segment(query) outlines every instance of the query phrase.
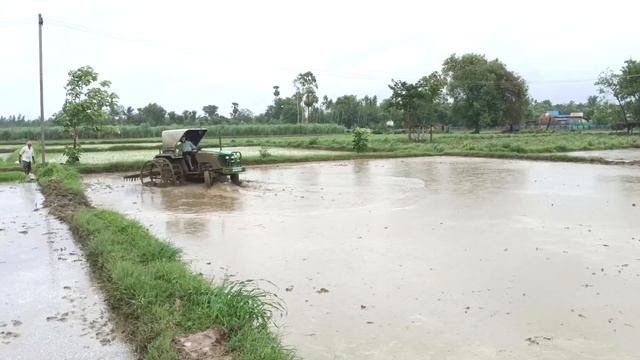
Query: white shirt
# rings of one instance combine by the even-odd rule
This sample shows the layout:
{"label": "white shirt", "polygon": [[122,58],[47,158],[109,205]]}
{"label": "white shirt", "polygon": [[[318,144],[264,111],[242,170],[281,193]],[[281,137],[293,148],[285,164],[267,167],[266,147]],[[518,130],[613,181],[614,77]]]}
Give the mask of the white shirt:
{"label": "white shirt", "polygon": [[34,152],[33,145],[30,149],[29,147],[25,145],[20,151],[21,159],[22,161],[31,162],[34,155]]}

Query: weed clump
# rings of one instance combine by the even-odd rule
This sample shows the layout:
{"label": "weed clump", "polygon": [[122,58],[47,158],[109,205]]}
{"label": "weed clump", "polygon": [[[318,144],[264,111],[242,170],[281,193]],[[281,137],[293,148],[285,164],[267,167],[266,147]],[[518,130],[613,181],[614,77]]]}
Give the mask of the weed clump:
{"label": "weed clump", "polygon": [[352,146],[355,151],[359,153],[364,151],[368,149],[369,143],[369,138],[371,134],[371,130],[366,128],[354,128],[353,131],[353,135]]}

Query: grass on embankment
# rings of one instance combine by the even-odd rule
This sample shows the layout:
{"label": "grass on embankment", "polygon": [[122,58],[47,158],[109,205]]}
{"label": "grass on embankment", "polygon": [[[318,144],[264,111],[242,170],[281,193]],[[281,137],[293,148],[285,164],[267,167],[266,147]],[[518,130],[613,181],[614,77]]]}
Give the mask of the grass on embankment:
{"label": "grass on embankment", "polygon": [[174,338],[216,327],[224,329],[228,342],[225,348],[237,359],[260,359],[271,360],[290,359],[294,357],[291,351],[284,348],[277,337],[268,330],[272,312],[281,308],[271,295],[260,290],[249,282],[224,282],[214,287],[205,277],[191,273],[185,264],[181,262],[179,250],[173,246],[154,237],[141,225],[116,212],[89,208],[85,198],[77,168],[52,164],[39,173],[39,181],[48,200],[55,203],[62,196],[72,197],[79,206],[69,205],[66,201],[60,204],[64,213],[62,218],[69,222],[75,236],[80,242],[92,269],[98,278],[105,293],[105,298],[116,316],[122,321],[128,337],[141,357],[148,359],[179,359],[179,355],[173,344]]}
{"label": "grass on embankment", "polygon": [[25,180],[25,176],[23,172],[17,171],[10,171],[8,172],[0,172],[0,183],[5,182],[16,182]]}
{"label": "grass on embankment", "polygon": [[[379,134],[370,136],[369,145],[369,152],[402,152],[425,153],[464,152],[538,154],[559,153],[574,151],[603,150],[629,148],[640,148],[640,135],[634,135],[612,134],[600,132],[543,132],[541,133],[520,133],[510,134],[494,133],[480,134],[452,133],[434,134],[432,143],[428,139],[428,133],[423,141],[417,142],[408,142],[406,135]],[[250,138],[240,138],[223,141],[223,146],[257,146],[303,148],[347,151],[352,149],[352,136],[348,134],[338,135],[294,137]],[[205,139],[205,144],[216,145]]]}

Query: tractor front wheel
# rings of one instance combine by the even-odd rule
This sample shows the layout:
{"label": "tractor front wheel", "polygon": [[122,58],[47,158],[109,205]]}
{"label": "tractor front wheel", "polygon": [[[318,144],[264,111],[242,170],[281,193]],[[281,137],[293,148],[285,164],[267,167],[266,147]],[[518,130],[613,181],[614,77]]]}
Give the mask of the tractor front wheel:
{"label": "tractor front wheel", "polygon": [[203,173],[204,179],[205,187],[209,188],[210,187],[213,185],[213,179],[212,175],[210,171],[204,171],[204,175]]}
{"label": "tractor front wheel", "polygon": [[231,182],[236,185],[241,185],[242,182],[241,181],[239,177],[239,174],[231,174],[230,177]]}

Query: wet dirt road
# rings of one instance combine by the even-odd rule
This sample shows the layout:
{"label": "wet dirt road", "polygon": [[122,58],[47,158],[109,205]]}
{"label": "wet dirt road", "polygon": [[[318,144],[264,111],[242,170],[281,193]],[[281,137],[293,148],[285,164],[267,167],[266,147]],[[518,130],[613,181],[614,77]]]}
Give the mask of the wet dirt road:
{"label": "wet dirt road", "polygon": [[50,216],[41,207],[42,198],[35,184],[0,185],[0,359],[135,359],[130,349],[117,338],[101,296],[90,280],[86,264],[66,227]]}
{"label": "wet dirt road", "polygon": [[275,292],[285,301],[288,312],[277,320],[285,343],[294,346],[305,359],[637,359],[640,352],[640,307],[636,306],[640,289],[640,171],[638,167],[434,157],[427,158],[333,162],[251,168],[242,189],[223,183],[206,190],[200,185],[161,189],[143,188],[137,183],[123,183],[117,175],[86,177],[90,198],[97,205],[116,209],[140,220],[158,236],[171,241],[184,250],[184,257],[195,270],[219,279],[226,274],[238,279],[268,279],[260,285]]}

